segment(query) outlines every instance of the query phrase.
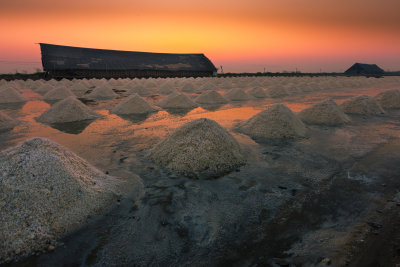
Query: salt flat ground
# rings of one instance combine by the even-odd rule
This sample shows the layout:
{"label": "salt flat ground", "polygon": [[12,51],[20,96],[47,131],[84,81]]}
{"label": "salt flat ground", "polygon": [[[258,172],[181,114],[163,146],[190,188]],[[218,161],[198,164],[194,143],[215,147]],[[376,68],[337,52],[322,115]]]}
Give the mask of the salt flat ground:
{"label": "salt flat ground", "polygon": [[[238,124],[250,118],[273,103],[283,103],[296,113],[315,103],[330,98],[339,104],[353,96],[364,95],[374,96],[389,89],[400,89],[399,77],[369,78],[330,77],[325,78],[246,78],[189,80],[198,87],[205,83],[214,84],[218,92],[223,95],[231,88],[243,88],[246,92],[257,85],[267,92],[270,87],[282,84],[286,95],[232,102],[216,107],[201,106],[190,110],[161,110],[147,116],[121,117],[109,111],[128,95],[125,82],[108,82],[113,89],[119,89],[117,99],[87,102],[88,106],[104,116],[94,121],[64,124],[56,126],[43,124],[33,119],[51,107],[26,83],[14,84],[29,101],[20,105],[1,105],[1,111],[21,122],[11,130],[0,133],[0,148],[5,149],[32,137],[46,137],[68,148],[104,172],[128,180],[135,174],[143,180],[144,188],[140,200],[135,202],[129,192],[107,213],[91,219],[83,226],[60,240],[54,252],[35,255],[9,264],[15,266],[50,266],[71,265],[119,266],[148,265],[171,266],[182,265],[263,266],[285,266],[290,264],[308,266],[330,264],[334,266],[393,266],[400,261],[400,235],[399,230],[400,190],[400,110],[388,110],[381,116],[350,115],[351,123],[340,126],[307,125],[307,137],[293,140],[256,141],[236,130]],[[145,157],[149,149],[178,127],[197,118],[208,118],[214,120],[233,134],[243,149],[247,164],[219,178],[210,180],[196,180],[175,173],[153,163]],[[149,87],[150,95],[143,97],[155,105],[166,96],[157,92],[164,80],[156,79]],[[180,90],[185,79],[171,79],[174,89]],[[183,93],[193,99],[204,92],[195,90]],[[84,98],[88,92],[81,91],[78,96]],[[91,90],[93,83],[87,82],[87,91]],[[136,81],[145,84],[149,81]]]}

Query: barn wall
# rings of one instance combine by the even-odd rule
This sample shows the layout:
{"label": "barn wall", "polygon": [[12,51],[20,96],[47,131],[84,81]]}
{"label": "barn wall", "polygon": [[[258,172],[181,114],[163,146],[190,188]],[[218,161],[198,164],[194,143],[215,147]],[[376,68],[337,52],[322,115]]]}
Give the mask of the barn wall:
{"label": "barn wall", "polygon": [[114,70],[110,71],[100,70],[55,70],[53,71],[48,71],[47,74],[49,77],[58,78],[143,78],[152,77],[156,78],[159,77],[163,78],[168,77],[204,77],[213,75],[212,71],[207,72],[205,71],[172,71],[150,70]]}

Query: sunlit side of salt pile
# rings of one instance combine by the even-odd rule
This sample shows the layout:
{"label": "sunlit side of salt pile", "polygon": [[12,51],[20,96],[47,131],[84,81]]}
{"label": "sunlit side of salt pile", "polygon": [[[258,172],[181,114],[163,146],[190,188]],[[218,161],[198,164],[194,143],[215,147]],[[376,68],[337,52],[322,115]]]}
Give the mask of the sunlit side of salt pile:
{"label": "sunlit side of salt pile", "polygon": [[6,114],[0,111],[0,131],[10,130],[18,124],[18,121],[15,120],[10,117]]}
{"label": "sunlit side of salt pile", "polygon": [[211,91],[204,92],[194,100],[198,103],[201,104],[224,104],[228,102],[224,97],[217,92],[213,90]]}
{"label": "sunlit side of salt pile", "polygon": [[239,125],[239,130],[248,135],[255,138],[280,139],[286,138],[290,138],[303,137],[306,132],[306,128],[302,121],[298,118],[296,116],[289,108],[282,104],[275,104],[270,106],[265,110],[260,112],[248,120],[243,123]]}
{"label": "sunlit side of salt pile", "polygon": [[102,86],[96,87],[91,93],[87,95],[88,98],[98,100],[102,100],[113,99],[118,96],[112,89],[104,85]]}
{"label": "sunlit side of salt pile", "polygon": [[101,115],[92,110],[80,101],[74,97],[72,96],[67,98],[56,103],[52,106],[46,111],[37,118],[38,121],[48,123],[61,123],[94,119],[101,117]]}
{"label": "sunlit side of salt pile", "polygon": [[190,98],[183,94],[172,94],[170,95],[169,95],[158,103],[157,105],[163,108],[170,109],[185,109],[194,108],[198,106],[197,104],[193,102]]}
{"label": "sunlit side of salt pile", "polygon": [[216,176],[227,172],[240,166],[245,163],[240,146],[234,137],[228,131],[212,120],[202,118],[187,123],[177,129],[158,144],[149,152],[148,156],[157,163],[162,165],[167,168],[175,171],[190,174],[202,173],[207,176]]}
{"label": "sunlit side of salt pile", "polygon": [[393,90],[389,90],[381,93],[374,97],[381,106],[382,107],[386,109],[399,109],[400,107],[400,90],[395,89]]}
{"label": "sunlit side of salt pile", "polygon": [[298,115],[301,120],[307,123],[312,124],[330,125],[334,126],[335,125],[339,125],[350,122],[350,119],[336,103],[330,99],[326,99],[307,108],[301,111]]}
{"label": "sunlit side of salt pile", "polygon": [[28,101],[28,99],[23,96],[13,88],[9,87],[2,87],[4,88],[0,88],[0,103],[4,104],[11,103],[20,103]]}
{"label": "sunlit side of salt pile", "polygon": [[122,114],[126,115],[131,114],[145,114],[157,111],[159,109],[158,108],[154,106],[141,97],[137,94],[134,94],[129,96],[122,101],[111,110],[112,113],[118,114]]}
{"label": "sunlit side of salt pile", "polygon": [[44,100],[61,100],[66,98],[70,96],[75,96],[75,95],[71,90],[66,87],[62,86],[58,86],[45,94],[43,97]]}
{"label": "sunlit side of salt pile", "polygon": [[371,115],[375,115],[382,114],[386,113],[384,111],[378,102],[373,98],[366,95],[359,95],[361,96],[357,96],[345,101],[340,105],[344,112],[350,114]]}
{"label": "sunlit side of salt pile", "polygon": [[224,97],[227,99],[234,101],[242,101],[249,100],[251,97],[243,90],[245,89],[239,88],[233,88],[224,94]]}
{"label": "sunlit side of salt pile", "polygon": [[47,249],[49,245],[54,243],[57,238],[77,227],[85,221],[89,215],[94,215],[107,208],[115,197],[117,185],[121,183],[97,170],[80,157],[63,147],[47,139],[39,138],[33,138],[15,147],[0,152],[0,193],[1,197],[0,222],[0,260],[18,255],[27,255],[38,250]]}

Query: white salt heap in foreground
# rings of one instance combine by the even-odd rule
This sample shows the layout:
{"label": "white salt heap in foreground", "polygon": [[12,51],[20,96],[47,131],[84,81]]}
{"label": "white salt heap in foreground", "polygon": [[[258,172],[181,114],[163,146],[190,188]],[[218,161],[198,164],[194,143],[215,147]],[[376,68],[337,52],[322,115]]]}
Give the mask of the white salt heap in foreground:
{"label": "white salt heap in foreground", "polygon": [[154,106],[141,97],[136,93],[126,98],[112,109],[111,112],[117,114],[145,114],[157,111],[159,109],[158,108]]}
{"label": "white salt heap in foreground", "polygon": [[18,122],[10,117],[4,113],[0,111],[0,131],[3,131],[11,129],[17,125],[18,123]]}
{"label": "white salt heap in foreground", "polygon": [[305,122],[311,124],[334,125],[338,125],[350,122],[350,119],[336,103],[330,99],[327,99],[315,104],[310,107],[303,110],[298,114],[299,118]]}
{"label": "white salt heap in foreground", "polygon": [[157,105],[163,108],[170,109],[188,109],[197,107],[197,104],[193,102],[190,98],[183,94],[173,94],[169,95],[158,103]]}
{"label": "white salt heap in foreground", "polygon": [[211,91],[203,92],[202,94],[195,99],[195,102],[202,104],[224,104],[228,102],[224,97],[217,92],[213,90]]}
{"label": "white salt heap in foreground", "polygon": [[148,156],[158,164],[161,164],[167,168],[176,171],[188,174],[198,173],[202,173],[208,176],[216,176],[236,168],[245,163],[240,146],[234,137],[228,131],[212,120],[202,118],[187,123],[177,129],[158,144],[149,152]]}
{"label": "white salt heap in foreground", "polygon": [[243,123],[239,126],[240,131],[252,137],[259,138],[277,139],[290,138],[303,137],[306,132],[306,128],[300,119],[295,116],[291,110],[282,104],[275,104],[270,106],[265,110],[257,114],[248,120]]}
{"label": "white salt heap in foreground", "polygon": [[366,95],[359,95],[361,96],[354,97],[348,100],[344,101],[341,105],[341,107],[345,113],[353,114],[368,115],[373,115],[384,114],[385,112],[376,100]]}
{"label": "white salt heap in foreground", "polygon": [[395,90],[389,90],[381,93],[374,97],[381,106],[382,107],[386,109],[399,109],[400,107],[400,90],[393,89]]}
{"label": "white salt heap in foreground", "polygon": [[28,99],[23,96],[15,89],[11,87],[2,87],[4,88],[0,88],[0,104],[16,103],[20,103],[28,101]]}
{"label": "white salt heap in foreground", "polygon": [[89,215],[94,215],[107,208],[115,196],[115,187],[121,183],[93,167],[83,159],[65,148],[44,138],[33,138],[15,147],[0,152],[0,194],[1,198],[0,205],[0,261],[15,255],[27,255],[35,251],[45,249],[63,234],[72,230],[84,222]]}
{"label": "white salt heap in foreground", "polygon": [[37,118],[38,121],[48,123],[61,123],[94,119],[101,117],[101,115],[92,110],[76,98],[72,96],[56,103],[38,117]]}

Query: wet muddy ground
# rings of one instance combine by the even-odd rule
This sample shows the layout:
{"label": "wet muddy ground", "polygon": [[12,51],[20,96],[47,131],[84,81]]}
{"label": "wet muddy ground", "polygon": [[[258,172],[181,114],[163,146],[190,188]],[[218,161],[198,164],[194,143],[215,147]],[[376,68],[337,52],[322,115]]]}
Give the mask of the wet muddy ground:
{"label": "wet muddy ground", "polygon": [[[381,116],[351,116],[352,123],[339,127],[309,126],[306,138],[296,140],[256,142],[249,137],[234,130],[237,124],[251,117],[272,103],[283,103],[296,112],[329,96],[338,103],[352,96],[363,94],[372,96],[391,88],[363,87],[298,94],[290,97],[231,103],[211,110],[201,107],[176,113],[163,110],[146,117],[120,117],[108,112],[120,99],[88,103],[90,107],[103,114],[103,118],[90,122],[46,126],[33,119],[49,108],[49,104],[40,100],[38,95],[27,89],[24,94],[32,100],[21,106],[2,106],[1,110],[22,122],[11,131],[0,133],[0,150],[12,146],[31,137],[46,137],[68,148],[106,173],[128,180],[137,175],[142,178],[143,188],[130,188],[128,194],[115,203],[109,212],[90,219],[88,223],[59,241],[54,252],[43,252],[7,265],[12,266],[254,266],[393,266],[400,263],[400,138],[400,110],[390,111]],[[146,151],[169,133],[186,122],[203,117],[213,119],[230,131],[242,146],[248,163],[233,172],[213,180],[195,180],[172,173],[146,159]],[[146,99],[155,104],[162,96],[154,95]]]}

